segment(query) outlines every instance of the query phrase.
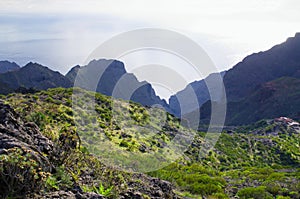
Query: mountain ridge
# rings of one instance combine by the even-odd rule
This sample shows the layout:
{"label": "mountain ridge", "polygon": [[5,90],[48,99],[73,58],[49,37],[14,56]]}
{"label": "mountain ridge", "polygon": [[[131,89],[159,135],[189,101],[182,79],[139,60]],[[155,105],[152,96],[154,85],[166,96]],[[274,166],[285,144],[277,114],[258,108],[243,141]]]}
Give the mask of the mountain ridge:
{"label": "mountain ridge", "polygon": [[117,98],[121,98],[127,100],[131,100],[146,106],[160,105],[168,110],[168,105],[166,101],[157,96],[151,84],[146,81],[139,82],[135,75],[126,71],[125,67],[123,62],[117,60],[105,59],[91,60],[87,65],[83,66],[76,66],[71,69],[65,76],[73,82],[74,82],[76,87],[80,87],[85,89],[98,92],[108,96],[113,96]]}
{"label": "mountain ridge", "polygon": [[[246,57],[240,62],[227,71],[225,73],[223,80],[226,92],[227,102],[227,108],[226,125],[237,125],[253,123],[261,119],[271,118],[281,116],[291,117],[294,119],[299,119],[298,109],[300,109],[298,101],[293,98],[287,98],[293,93],[296,95],[299,91],[300,87],[294,87],[294,85],[300,77],[300,33],[296,33],[295,37],[290,37],[284,42],[273,47],[266,51],[254,53]],[[203,88],[197,93],[202,93],[202,106],[195,109],[184,115],[193,115],[193,112],[201,112],[201,123],[208,124],[210,119],[210,114],[211,104],[214,103],[218,104],[218,100],[214,100],[210,99],[206,87],[202,85],[204,81],[200,81],[188,85],[194,87]],[[274,83],[275,82],[279,89],[275,92],[276,96],[271,97],[260,103],[256,98],[266,97],[272,93],[271,90],[266,89],[266,85]],[[276,104],[282,115],[280,114],[272,104]],[[289,103],[296,107],[293,109],[289,108]],[[293,90],[289,89],[290,86],[296,88]],[[174,109],[174,103],[169,105]],[[285,90],[291,93],[280,92]],[[280,87],[280,82],[284,85]],[[184,97],[188,99],[188,95]]]}
{"label": "mountain ridge", "polygon": [[[193,82],[187,85],[185,88],[169,98],[169,104],[164,100],[157,96],[151,85],[147,81],[139,82],[133,74],[127,72],[123,63],[117,60],[109,60],[101,59],[99,60],[93,60],[84,66],[73,66],[65,76],[39,64],[30,62],[25,66],[18,69],[0,74],[0,93],[5,94],[18,90],[33,88],[39,90],[56,87],[64,87],[66,88],[74,86],[74,83],[85,89],[99,92],[103,94],[137,102],[147,106],[151,106],[155,104],[161,106],[171,113],[180,118],[181,115],[193,112],[195,110],[201,110],[201,106],[209,106],[210,93],[205,82],[208,81],[213,84],[215,76],[219,74],[210,74],[206,79]],[[227,71],[221,73],[226,91],[227,99],[229,106],[229,115],[233,113],[237,113],[236,106],[232,105],[244,101],[259,89],[261,85],[279,78],[284,77],[300,78],[300,33],[296,33],[294,37],[290,37],[284,42],[274,46],[268,50],[252,54],[246,57],[240,62]],[[188,89],[196,94],[197,100],[196,104],[191,102]],[[293,116],[297,114],[291,110],[286,116]],[[216,92],[212,85],[213,95],[218,96]],[[184,103],[179,105],[178,96]],[[213,101],[218,101],[217,96]],[[272,115],[264,115],[267,117],[271,117]],[[210,110],[207,107],[203,110]],[[206,115],[205,111],[201,116]],[[99,83],[96,81],[100,78]],[[252,111],[247,114],[252,114]]]}
{"label": "mountain ridge", "polygon": [[227,71],[224,77],[224,84],[225,84],[228,101],[237,101],[244,97],[248,94],[253,91],[257,85],[270,81],[283,76],[293,76],[299,73],[300,69],[300,57],[298,56],[300,52],[300,34],[296,33],[295,37],[290,37],[284,42],[280,44],[274,46],[268,50],[255,53],[246,57],[240,62]]}
{"label": "mountain ridge", "polygon": [[[31,92],[35,90],[45,90],[49,88],[61,87],[66,88],[74,86],[74,85],[89,90],[98,92],[110,96],[114,95],[115,97],[127,100],[131,100],[146,106],[158,105],[169,110],[166,101],[157,96],[151,85],[147,81],[139,82],[135,75],[127,72],[123,63],[117,60],[112,60],[101,59],[97,60],[93,60],[86,65],[82,67],[78,65],[71,68],[65,76],[56,71],[54,71],[49,68],[38,63],[29,62],[24,66],[20,68],[0,74],[0,94],[7,94],[13,92]],[[102,74],[101,78],[98,74]]]}
{"label": "mountain ridge", "polygon": [[[29,89],[31,88],[40,90],[44,90],[50,88],[59,87],[63,87],[67,88],[71,86],[71,84],[63,75],[58,72],[53,71],[47,67],[43,66],[42,65],[37,63],[29,62],[29,63],[15,71],[11,71],[1,74],[0,75],[0,82],[4,84],[8,85],[9,89],[16,90],[22,87]],[[5,94],[5,92],[1,91],[0,92]]]}

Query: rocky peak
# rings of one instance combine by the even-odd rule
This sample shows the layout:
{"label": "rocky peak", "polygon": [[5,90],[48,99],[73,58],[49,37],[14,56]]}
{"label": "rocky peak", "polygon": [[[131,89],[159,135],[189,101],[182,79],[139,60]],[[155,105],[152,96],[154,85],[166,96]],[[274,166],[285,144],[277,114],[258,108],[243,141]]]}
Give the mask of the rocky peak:
{"label": "rocky peak", "polygon": [[98,60],[92,60],[85,66],[78,67],[78,66],[73,67],[66,75],[66,76],[71,82],[75,83],[74,87],[80,87],[89,90],[98,92],[111,97],[115,93],[114,97],[128,100],[129,96],[131,100],[146,106],[160,105],[168,110],[168,106],[166,102],[158,97],[152,87],[147,81],[139,82],[135,75],[131,73],[127,73],[123,62],[117,60],[107,59],[100,59]]}

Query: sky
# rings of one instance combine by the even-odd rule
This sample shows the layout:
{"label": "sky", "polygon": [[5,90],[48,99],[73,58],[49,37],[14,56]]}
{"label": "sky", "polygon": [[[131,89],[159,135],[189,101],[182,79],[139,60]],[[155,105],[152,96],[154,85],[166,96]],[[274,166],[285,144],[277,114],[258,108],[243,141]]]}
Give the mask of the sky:
{"label": "sky", "polygon": [[[38,62],[64,74],[73,66],[85,64],[90,53],[102,43],[114,36],[124,32],[142,28],[161,28],[175,31],[186,36],[199,44],[209,56],[219,71],[227,70],[240,61],[246,56],[253,53],[266,50],[277,44],[284,42],[289,37],[294,36],[296,32],[300,32],[300,1],[296,0],[184,0],[106,0],[22,0],[0,0],[0,60],[6,60],[13,61],[22,66],[30,61]],[[131,72],[129,67],[124,60],[127,70]],[[188,81],[193,81],[198,78],[194,77]]]}

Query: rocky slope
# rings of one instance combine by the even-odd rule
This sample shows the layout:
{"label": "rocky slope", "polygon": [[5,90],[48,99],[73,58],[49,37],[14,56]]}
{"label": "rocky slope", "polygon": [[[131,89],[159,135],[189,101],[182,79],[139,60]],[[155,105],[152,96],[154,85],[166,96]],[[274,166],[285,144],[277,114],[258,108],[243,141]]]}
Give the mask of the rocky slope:
{"label": "rocky slope", "polygon": [[[19,152],[20,155],[30,157],[31,161],[35,163],[46,172],[51,172],[52,168],[52,164],[46,156],[51,156],[53,152],[53,143],[48,139],[41,134],[37,126],[33,123],[24,123],[11,107],[7,105],[2,101],[0,101],[0,155],[2,158],[6,156],[4,155],[13,156],[14,152]],[[7,162],[3,159],[1,159],[0,190],[1,196],[5,197],[12,192],[13,193],[24,192],[24,194],[28,194],[31,190],[32,187],[30,185],[22,187],[21,185],[23,181],[21,177],[26,177],[25,181],[32,180],[32,175],[23,173],[22,169],[27,165],[15,165],[8,161]],[[11,175],[20,175],[22,172],[24,176],[16,177],[15,178]],[[13,160],[18,162],[18,159]],[[21,159],[21,157],[15,156],[17,157]],[[41,176],[37,176],[37,179]]]}
{"label": "rocky slope", "polygon": [[33,123],[24,123],[19,116],[10,106],[6,104],[2,101],[0,101],[0,154],[4,154],[8,150],[12,148],[19,148],[27,151],[31,151],[35,158],[41,163],[46,164],[50,171],[51,167],[50,162],[41,154],[43,153],[49,155],[53,152],[53,143],[48,139],[41,134],[38,127]]}
{"label": "rocky slope", "polygon": [[[108,166],[101,162],[93,155],[88,153],[82,145],[77,133],[73,131],[74,127],[69,125],[74,125],[68,114],[71,114],[68,108],[72,90],[56,89],[48,92],[44,91],[36,94],[14,94],[7,98],[5,102],[0,101],[0,187],[1,197],[44,198],[121,198],[125,199],[138,198],[179,198],[173,191],[174,187],[171,183],[139,173],[128,173],[120,171],[116,168]],[[102,100],[109,100],[108,97],[101,96]],[[24,122],[28,120],[32,122]]]}

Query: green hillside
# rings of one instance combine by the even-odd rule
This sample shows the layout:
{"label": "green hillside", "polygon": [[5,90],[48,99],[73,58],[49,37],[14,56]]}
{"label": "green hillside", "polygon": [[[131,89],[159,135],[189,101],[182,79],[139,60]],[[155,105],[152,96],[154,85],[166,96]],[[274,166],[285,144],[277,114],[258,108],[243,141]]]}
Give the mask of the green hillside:
{"label": "green hillside", "polygon": [[[213,150],[206,151],[205,133],[191,131],[181,126],[179,120],[157,108],[153,109],[147,108],[135,103],[121,100],[114,100],[109,97],[80,89],[69,89],[58,88],[31,94],[12,94],[5,96],[0,96],[5,103],[10,105],[20,116],[22,120],[36,123],[43,135],[53,142],[53,153],[42,155],[50,161],[54,169],[47,171],[47,178],[39,182],[41,186],[39,190],[31,191],[37,196],[44,196],[59,190],[75,193],[80,189],[84,193],[93,192],[109,198],[235,198],[300,198],[300,168],[299,133],[296,127],[272,120],[259,122],[254,125],[241,127],[223,132]],[[196,135],[193,141],[181,157],[176,149],[180,142],[175,142],[174,147],[168,147],[176,135],[187,136],[187,133]],[[6,168],[7,160],[5,155],[0,155],[0,169]],[[23,192],[5,193],[12,197],[20,196]],[[72,95],[74,91],[79,98],[72,103]],[[162,162],[168,162],[162,169],[157,166]],[[159,169],[147,171],[148,166]],[[146,170],[146,175],[138,173]],[[18,151],[10,153],[18,155]],[[95,102],[95,107],[90,106]],[[115,162],[111,162],[111,156]],[[25,160],[19,160],[27,164]]]}

